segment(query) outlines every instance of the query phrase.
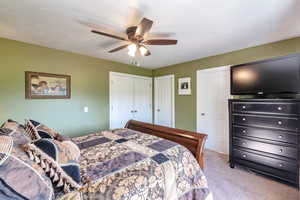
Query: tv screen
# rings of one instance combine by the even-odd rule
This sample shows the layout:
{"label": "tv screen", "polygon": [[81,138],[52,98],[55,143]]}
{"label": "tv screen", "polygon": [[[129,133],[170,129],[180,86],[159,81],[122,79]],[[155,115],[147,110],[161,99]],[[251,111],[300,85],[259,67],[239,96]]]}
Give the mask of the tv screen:
{"label": "tv screen", "polygon": [[256,94],[269,94],[300,93],[300,56],[298,55],[296,56],[291,56],[283,58],[269,60],[267,61],[262,61],[248,64],[244,64],[231,67],[231,95]]}

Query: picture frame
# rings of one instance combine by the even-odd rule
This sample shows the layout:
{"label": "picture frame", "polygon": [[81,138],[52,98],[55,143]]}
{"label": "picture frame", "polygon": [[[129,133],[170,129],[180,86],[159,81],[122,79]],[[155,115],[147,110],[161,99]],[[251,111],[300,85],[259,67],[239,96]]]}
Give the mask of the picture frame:
{"label": "picture frame", "polygon": [[46,73],[36,72],[26,71],[25,74],[25,98],[28,99],[70,99],[71,97],[71,76],[67,75],[65,75]]}
{"label": "picture frame", "polygon": [[179,78],[178,81],[178,94],[181,95],[191,95],[191,78],[189,77],[185,77],[183,78]]}

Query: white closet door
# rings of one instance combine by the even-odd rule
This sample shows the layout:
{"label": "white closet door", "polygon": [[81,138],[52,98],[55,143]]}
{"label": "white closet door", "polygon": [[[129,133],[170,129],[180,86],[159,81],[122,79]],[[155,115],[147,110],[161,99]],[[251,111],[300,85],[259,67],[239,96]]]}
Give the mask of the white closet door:
{"label": "white closet door", "polygon": [[175,126],[174,117],[175,119],[174,106],[174,76],[172,75],[167,75],[169,76],[165,76],[157,77],[155,79],[155,124],[164,126],[173,127]]}
{"label": "white closet door", "polygon": [[152,80],[150,79],[136,78],[134,78],[134,119],[140,121],[145,122],[152,123]]}
{"label": "white closet door", "polygon": [[118,128],[123,128],[129,120],[133,118],[134,104],[134,79],[124,76],[112,76],[110,82],[110,108],[110,127],[111,129]]}
{"label": "white closet door", "polygon": [[228,145],[229,141],[228,128],[228,99],[230,96],[230,90],[229,67],[214,68],[216,69],[201,70],[197,71],[197,131],[208,134],[208,139],[206,145],[207,148],[220,152],[228,154],[229,149]]}

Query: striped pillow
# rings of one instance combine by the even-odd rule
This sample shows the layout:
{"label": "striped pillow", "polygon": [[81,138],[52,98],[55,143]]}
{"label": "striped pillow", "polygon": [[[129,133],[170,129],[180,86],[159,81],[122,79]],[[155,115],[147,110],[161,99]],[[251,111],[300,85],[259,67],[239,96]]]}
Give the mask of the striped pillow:
{"label": "striped pillow", "polygon": [[40,139],[41,139],[41,137],[38,132],[34,125],[33,124],[30,120],[26,120],[25,127],[26,134],[32,141],[36,141]]}
{"label": "striped pillow", "polygon": [[31,136],[32,134],[32,137],[34,141],[41,138],[56,139],[54,140],[63,141],[69,140],[71,139],[67,137],[62,135],[45,125],[41,123],[31,119],[27,120],[26,121],[26,128],[28,125],[28,131]]}

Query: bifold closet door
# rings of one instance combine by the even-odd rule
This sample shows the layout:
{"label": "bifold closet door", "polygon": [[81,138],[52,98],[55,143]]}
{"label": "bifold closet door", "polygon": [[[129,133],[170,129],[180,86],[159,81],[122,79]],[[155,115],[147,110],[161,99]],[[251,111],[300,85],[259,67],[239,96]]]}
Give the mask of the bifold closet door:
{"label": "bifold closet door", "polygon": [[111,81],[110,82],[111,86],[110,87],[110,102],[111,106],[110,113],[110,128],[112,129],[117,128],[121,128],[125,126],[128,120],[133,119],[134,105],[134,79],[124,76],[113,76]]}
{"label": "bifold closet door", "polygon": [[144,122],[152,123],[152,80],[150,79],[136,78],[134,78],[134,115],[133,119]]}
{"label": "bifold closet door", "polygon": [[133,119],[144,122],[152,123],[152,78],[112,72],[110,74],[110,129],[119,128],[123,128],[129,120]]}

